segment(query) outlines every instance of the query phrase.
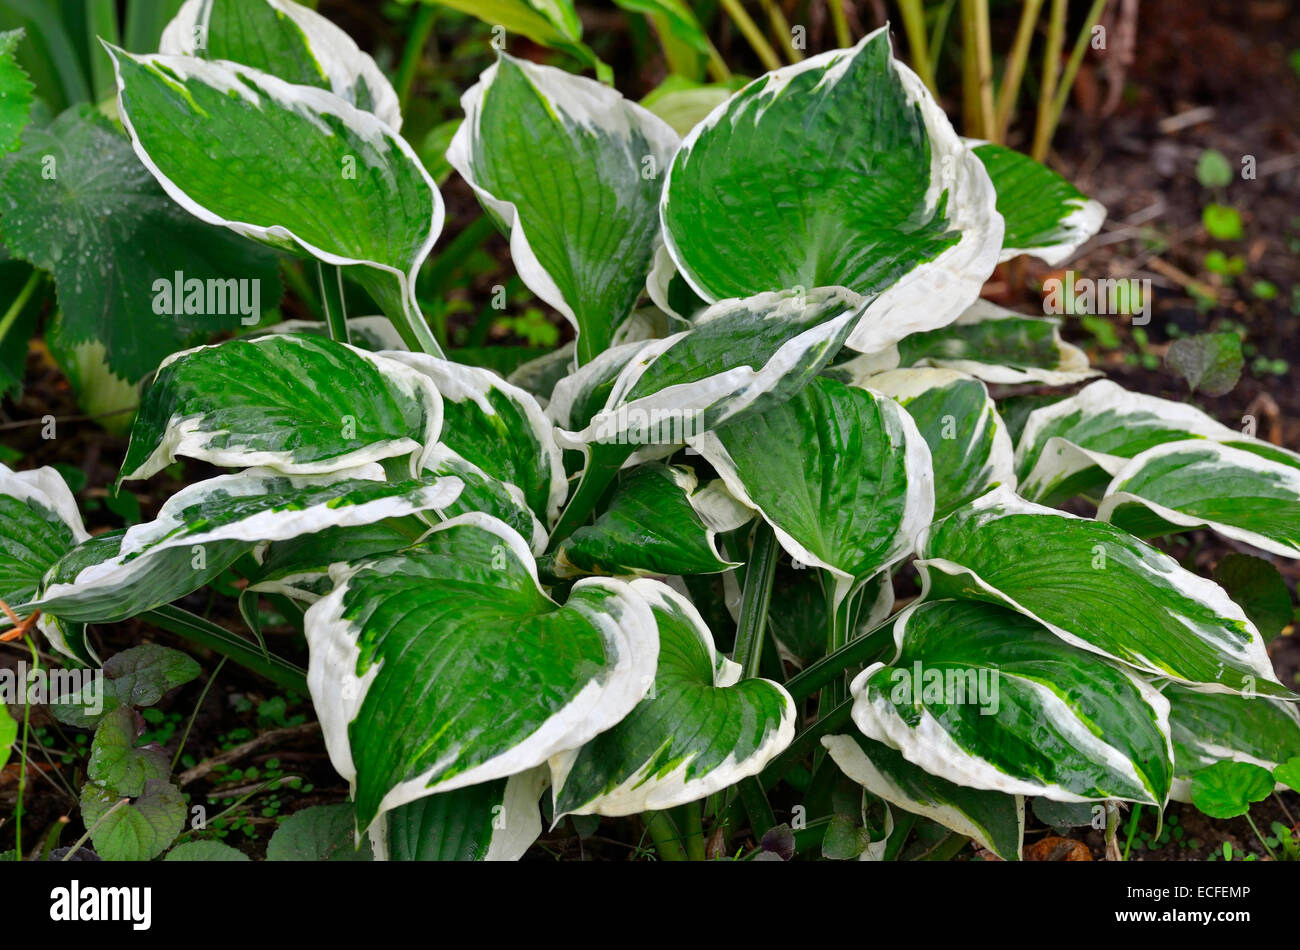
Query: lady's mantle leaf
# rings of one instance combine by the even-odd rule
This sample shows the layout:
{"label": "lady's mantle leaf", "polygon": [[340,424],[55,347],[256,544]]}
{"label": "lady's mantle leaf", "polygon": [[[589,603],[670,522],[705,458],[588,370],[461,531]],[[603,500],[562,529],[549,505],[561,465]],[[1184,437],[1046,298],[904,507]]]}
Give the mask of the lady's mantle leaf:
{"label": "lady's mantle leaf", "polygon": [[60,341],[65,346],[99,342],[112,373],[134,384],[170,353],[205,341],[218,332],[253,323],[278,304],[282,292],[274,254],[193,218],[169,197],[132,152],[130,143],[99,114],[87,107],[66,111],[46,128],[27,128],[23,147],[0,163],[0,226],[10,253],[54,275],[61,310]]}

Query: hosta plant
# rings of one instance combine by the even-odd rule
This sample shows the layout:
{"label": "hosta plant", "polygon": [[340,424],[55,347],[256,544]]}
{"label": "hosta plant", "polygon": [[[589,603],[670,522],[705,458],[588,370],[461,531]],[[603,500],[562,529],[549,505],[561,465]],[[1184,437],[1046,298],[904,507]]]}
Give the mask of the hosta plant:
{"label": "hosta plant", "polygon": [[[155,56],[112,49],[121,121],[141,162],[180,209],[249,240],[308,258],[364,287],[388,321],[349,317],[330,294],[326,321],[178,352],[163,361],[145,392],[119,478],[146,479],[184,457],[226,470],[178,491],[151,522],[89,538],[68,489],[51,469],[0,475],[0,596],[71,663],[96,664],[84,627],[144,616],[279,677],[295,674],[251,639],[217,635],[169,605],[239,563],[251,628],[263,593],[300,605],[310,661],[305,675],[332,764],[351,786],[356,832],[381,857],[516,858],[564,815],[642,816],[662,855],[734,854],[788,820],[798,851],[838,857],[896,857],[907,829],[932,822],[1006,860],[1021,855],[1026,799],[1166,805],[1222,760],[1274,767],[1300,754],[1300,720],[1270,665],[1250,583],[1223,585],[1194,573],[1151,540],[1204,528],[1278,558],[1300,556],[1300,456],[1221,425],[1193,406],[1135,394],[1099,378],[1050,318],[1018,314],[979,299],[996,264],[1019,253],[1061,262],[1099,228],[1103,209],[1043,166],[1005,147],[961,139],[918,77],[894,58],[887,30],[750,81],[684,136],[604,83],[502,55],[463,96],[465,118],[446,155],[505,237],[521,280],[571,324],[574,343],[505,377],[448,359],[425,322],[412,287],[444,224],[440,192],[400,133],[401,116],[382,72],[335,27],[287,0],[188,0]],[[1022,382],[1062,387],[1060,398],[1005,414],[993,397]],[[921,593],[895,611],[893,581],[913,571]]]}

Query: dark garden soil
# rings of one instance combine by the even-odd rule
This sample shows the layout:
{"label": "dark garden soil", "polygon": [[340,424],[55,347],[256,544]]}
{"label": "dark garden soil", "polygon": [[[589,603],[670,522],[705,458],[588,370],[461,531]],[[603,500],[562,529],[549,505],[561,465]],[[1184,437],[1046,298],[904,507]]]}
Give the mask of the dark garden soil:
{"label": "dark garden soil", "polygon": [[[1173,336],[1233,327],[1244,333],[1247,369],[1232,392],[1195,401],[1226,424],[1239,427],[1247,414],[1257,419],[1259,436],[1300,450],[1300,64],[1288,60],[1300,46],[1300,15],[1287,0],[1142,0],[1131,62],[1120,76],[1096,53],[1086,62],[1050,162],[1110,212],[1104,229],[1069,266],[1081,276],[1150,279],[1154,311],[1144,339],[1122,318],[1112,320],[1113,340],[1069,320],[1065,335],[1086,348],[1095,364],[1127,388],[1175,399],[1187,399],[1186,385],[1162,364]],[[302,789],[271,788],[258,795],[225,826],[226,840],[259,857],[279,815],[344,798],[347,788],[330,767],[308,698],[286,694],[233,664],[224,664],[210,690],[203,691],[220,658],[160,631],[132,621],[91,631],[102,656],[150,640],[186,650],[202,662],[206,676],[165,698],[150,726],[173,752],[197,706],[182,766],[185,791],[211,814],[269,778],[302,776]],[[80,416],[71,390],[38,341],[31,348],[24,396],[0,406],[0,442],[25,468],[51,464],[85,473],[79,498],[92,531],[121,526],[121,519],[105,504],[127,441]],[[1235,853],[1267,858],[1246,821],[1210,822],[1189,806],[1173,805],[1157,840],[1153,810],[1145,808],[1129,837],[1130,812],[1124,813],[1120,841],[1132,860],[1203,859],[1230,844]],[[61,842],[68,845],[82,833],[74,793],[84,779],[63,758],[80,741],[38,708],[30,724],[48,741],[48,758],[30,773],[23,842],[38,842],[68,815]],[[642,830],[634,819],[575,825],[569,820],[545,835],[528,857],[625,860],[641,856]],[[999,269],[985,293],[1030,313],[1038,309],[1038,286],[1057,271],[1033,263]],[[1220,150],[1236,168],[1243,156],[1254,156],[1256,176],[1211,193],[1196,181],[1195,162],[1206,147]],[[146,519],[180,486],[213,471],[190,463],[131,488]],[[1234,546],[1209,535],[1191,534],[1167,549],[1205,574]],[[356,0],[322,0],[321,8],[364,41],[388,27]],[[1201,225],[1201,209],[1209,200],[1232,205],[1242,214],[1244,238],[1216,243]],[[469,189],[454,176],[442,188],[449,210],[446,243],[479,213]],[[1269,646],[1278,673],[1287,684],[1300,683],[1300,639],[1290,627]],[[232,598],[194,594],[181,605],[237,631],[243,628]],[[485,300],[493,283],[512,273],[504,241],[494,236],[484,247],[500,263],[500,276],[488,269],[458,293]],[[306,652],[298,630],[273,618],[266,630],[269,648],[306,666]],[[1105,855],[1100,831],[1047,829],[1030,814],[1026,846],[1058,833],[1082,842],[1094,860]],[[1276,820],[1295,827],[1300,797],[1283,795],[1288,814],[1271,798],[1252,812],[1261,830]],[[1203,259],[1214,248],[1245,259],[1245,273],[1227,280],[1207,271]],[[0,775],[0,815],[13,812],[19,767],[11,763]],[[622,89],[645,93],[661,78],[648,66],[644,76],[619,76]],[[1013,32],[1017,13],[1004,4],[994,32]],[[1047,859],[1063,859],[1071,850],[1051,842],[1032,851]],[[1292,561],[1273,559],[1293,588],[1300,572]],[[24,652],[5,643],[0,666],[14,666]],[[1249,289],[1260,280],[1275,286],[1277,294],[1266,300]],[[41,419],[57,418],[57,439],[42,439]],[[873,4],[862,3],[861,27],[875,27]],[[0,852],[13,846],[12,826],[0,828]],[[621,22],[597,12],[601,28]],[[968,847],[957,859],[983,858]],[[775,800],[778,815],[792,803]]]}

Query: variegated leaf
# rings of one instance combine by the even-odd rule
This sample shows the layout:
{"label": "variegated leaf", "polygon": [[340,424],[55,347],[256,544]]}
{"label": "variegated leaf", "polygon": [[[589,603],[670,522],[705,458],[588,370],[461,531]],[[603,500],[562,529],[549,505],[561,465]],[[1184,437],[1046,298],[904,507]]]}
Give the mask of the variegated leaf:
{"label": "variegated leaf", "polygon": [[967,787],[930,774],[906,759],[895,749],[855,732],[851,734],[824,736],[821,741],[835,763],[848,777],[862,785],[867,791],[906,811],[928,818],[958,833],[969,837],[1004,860],[1020,860],[1024,833],[1024,797]]}
{"label": "variegated leaf", "polygon": [[125,619],[169,602],[206,584],[258,543],[283,540],[336,527],[361,525],[447,507],[462,488],[459,479],[434,477],[387,482],[382,467],[374,464],[360,469],[320,476],[297,477],[261,470],[218,476],[186,487],[167,500],[154,521],[134,526],[118,537],[116,545],[95,545],[96,561],[90,564],[76,548],[51,569],[34,606],[63,620],[109,622]]}
{"label": "variegated leaf", "polygon": [[555,814],[596,814],[620,816],[693,802],[757,773],[789,744],[794,735],[794,703],[782,687],[766,679],[739,680],[740,668],[716,652],[710,631],[690,601],[658,581],[641,578],[630,585],[651,607],[658,630],[659,652],[653,690],[620,723],[580,748],[551,758]]}
{"label": "variegated leaf", "polygon": [[1122,666],[1068,645],[1033,619],[994,605],[968,600],[938,600],[907,608],[893,625],[897,655],[889,664],[873,663],[852,682],[854,723],[869,737],[897,749],[914,765],[959,785],[1019,795],[1038,795],[1059,801],[1082,801],[1112,798],[1165,805],[1173,775],[1173,753],[1169,737],[1169,703],[1157,690]]}
{"label": "variegated leaf", "polygon": [[959,140],[945,115],[916,75],[893,59],[887,27],[881,27],[851,49],[829,51],[759,77],[722,104],[691,132],[675,159],[665,188],[661,214],[667,248],[680,272],[706,302],[795,287],[842,286],[862,295],[880,295],[870,315],[854,331],[847,345],[871,353],[914,333],[950,324],[974,299],[996,264],[1004,233],[992,185],[981,161]]}
{"label": "variegated leaf", "polygon": [[545,525],[555,522],[568,490],[561,450],[556,442],[553,425],[532,396],[486,369],[467,366],[423,354],[389,352],[382,355],[411,367],[429,378],[442,397],[443,422],[439,440],[494,479],[519,488],[526,504]]}
{"label": "variegated leaf", "polygon": [[373,60],[344,31],[308,7],[290,0],[187,0],[161,34],[159,53],[195,56],[203,59],[232,61],[269,73],[290,83],[327,89],[361,110],[372,113],[397,132],[402,120],[397,94]]}
{"label": "variegated leaf", "polygon": [[1190,572],[1169,557],[1110,524],[1082,518],[1024,501],[1009,488],[999,487],[935,525],[921,547],[917,568],[923,579],[923,596],[966,598],[1004,605],[1036,620],[1071,645],[1117,659],[1145,673],[1169,678],[1210,691],[1256,691],[1264,695],[1291,696],[1276,678],[1259,633],[1238,605],[1217,585]]}
{"label": "variegated leaf", "polygon": [[334,590],[307,610],[305,625],[310,651],[308,682],[334,768],[353,785],[359,826],[364,831],[384,812],[420,798],[510,776],[540,764],[559,752],[576,748],[623,719],[651,687],[659,647],[650,606],[623,581],[589,578],[576,583],[563,607],[542,593],[530,549],[516,531],[477,512],[439,524],[421,543],[396,555],[333,567]]}
{"label": "variegated leaf", "polygon": [[935,520],[940,519],[997,485],[1015,486],[1012,442],[983,382],[955,371],[939,369],[900,369],[869,377],[865,382],[866,387],[892,397],[906,409],[929,446],[935,473]]}
{"label": "variegated leaf", "polygon": [[873,354],[864,354],[834,368],[846,382],[898,367],[925,366],[951,369],[969,374],[988,383],[1006,384],[1037,383],[1068,385],[1099,374],[1090,368],[1085,352],[1060,338],[1060,319],[1022,315],[980,298],[948,326],[907,336],[895,345]]}
{"label": "variegated leaf", "polygon": [[1190,781],[1193,774],[1220,761],[1246,762],[1272,770],[1280,764],[1300,755],[1300,716],[1293,702],[1226,694],[1206,694],[1170,684],[1162,689],[1171,706],[1170,722],[1175,758],[1175,776],[1171,796],[1176,801],[1191,802]]}
{"label": "variegated leaf", "polygon": [[624,473],[606,510],[591,525],[579,528],[554,551],[552,569],[558,578],[575,577],[591,574],[616,575],[682,575],[718,573],[738,566],[724,558],[717,549],[716,530],[709,526],[693,502],[697,481],[690,469],[648,462]]}
{"label": "variegated leaf", "polygon": [[1028,156],[998,144],[967,140],[989,174],[997,194],[997,210],[1003,216],[1006,228],[1000,260],[1004,261],[1026,253],[1054,266],[1063,263],[1075,254],[1080,246],[1097,233],[1107,215],[1104,206],[1086,196],[1061,176]]}
{"label": "variegated leaf", "polygon": [[818,377],[792,398],[768,411],[716,428],[691,443],[715,468],[731,492],[771,524],[782,547],[803,563],[827,569],[835,578],[837,605],[869,578],[909,554],[921,529],[932,521],[934,492],[929,449],[912,419],[893,399]]}
{"label": "variegated leaf", "polygon": [[[560,432],[561,443],[578,449],[593,443],[628,445],[677,444],[710,429],[783,402],[815,376],[840,347],[863,313],[864,305],[841,288],[824,288],[805,294],[794,292],[767,293],[743,300],[726,300],[712,306],[686,331],[641,345],[636,352],[621,347],[607,354],[589,374],[580,370],[576,381],[557,390],[552,409],[554,419],[566,412],[570,424],[580,423],[608,384],[610,390],[603,407],[579,430]],[[618,364],[623,364],[612,384],[607,383]]]}
{"label": "variegated leaf", "polygon": [[1073,396],[1031,412],[1016,446],[1016,467],[1022,495],[1032,500],[1051,504],[1080,493],[1098,493],[1129,459],[1156,445],[1193,438],[1246,443],[1250,439],[1221,424],[1193,406],[1128,391],[1109,380],[1097,380]]}
{"label": "variegated leaf", "polygon": [[585,364],[609,346],[614,332],[631,312],[645,283],[658,231],[657,207],[666,168],[678,146],[678,136],[660,119],[601,83],[502,54],[461,100],[466,115],[446,158],[474,189],[484,207],[510,239],[511,254],[522,279],[536,295],[562,313],[576,328],[578,361]]}
{"label": "variegated leaf", "polygon": [[137,415],[120,480],[147,478],[183,455],[227,467],[270,467],[289,474],[311,474],[340,470],[373,461],[410,455],[416,472],[420,454],[437,443],[442,423],[442,400],[429,378],[401,363],[317,336],[272,335],[251,340],[236,340],[175,354],[163,363]]}
{"label": "variegated leaf", "polygon": [[548,768],[542,766],[510,777],[418,799],[389,811],[383,824],[386,835],[375,850],[386,859],[400,861],[517,861],[543,832],[539,799],[550,778]]}
{"label": "variegated leaf", "polygon": [[1167,443],[1153,447],[1132,458],[1114,476],[1099,507],[1097,519],[1109,521],[1140,537],[1150,537],[1205,526],[1225,536],[1282,557],[1300,558],[1300,469],[1230,446],[1200,439]]}
{"label": "variegated leaf", "polygon": [[414,278],[442,228],[445,210],[439,192],[411,146],[385,123],[324,89],[293,84],[250,67],[183,56],[137,56],[110,47],[117,73],[119,113],[142,162],[179,206],[204,221],[229,228],[238,234],[333,265],[348,266],[399,330],[410,348],[441,353],[415,302]]}

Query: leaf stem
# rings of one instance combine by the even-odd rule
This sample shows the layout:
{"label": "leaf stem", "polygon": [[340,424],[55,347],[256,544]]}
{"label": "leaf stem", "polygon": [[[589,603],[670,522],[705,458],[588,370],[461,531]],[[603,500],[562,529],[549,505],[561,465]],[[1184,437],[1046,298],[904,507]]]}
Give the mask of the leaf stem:
{"label": "leaf stem", "polygon": [[122,797],[96,820],[74,844],[60,861],[66,862],[70,861],[90,838],[94,830],[111,815],[131,800],[127,797]]}
{"label": "leaf stem", "polygon": [[139,615],[140,619],[229,658],[235,662],[286,689],[306,695],[308,691],[305,670],[275,655],[267,657],[254,645],[225,629],[192,613],[172,605],[166,605]]}
{"label": "leaf stem", "polygon": [[779,549],[773,529],[765,519],[759,519],[752,542],[750,557],[745,569],[745,580],[733,654],[734,661],[742,667],[742,679],[758,677],[768,621],[768,615]]}
{"label": "leaf stem", "polygon": [[938,96],[925,30],[924,13],[921,0],[898,0],[910,51],[911,65],[933,96]]}
{"label": "leaf stem", "polygon": [[435,24],[438,11],[432,4],[421,4],[417,12],[405,46],[395,82],[401,114],[405,114],[414,80],[422,53]]}
{"label": "leaf stem", "polygon": [[843,0],[826,0],[834,30],[837,44],[841,48],[847,48],[852,46],[852,37],[843,6]]}
{"label": "leaf stem", "polygon": [[814,693],[850,667],[873,659],[892,641],[889,636],[894,618],[890,617],[868,633],[850,640],[838,649],[805,668],[785,683],[785,687],[796,703]]}
{"label": "leaf stem", "polygon": [[769,21],[773,36],[791,64],[804,60],[803,54],[793,44],[793,33],[789,23],[778,3],[773,0],[760,0],[760,4],[764,9]]}
{"label": "leaf stem", "polygon": [[761,31],[743,7],[740,0],[720,0],[722,6],[730,18],[740,31],[767,70],[775,70],[781,68],[782,62]]}
{"label": "leaf stem", "polygon": [[994,128],[989,137],[998,144],[1004,144],[1019,92],[1034,31],[1043,0],[1025,0],[1013,46],[1005,64],[1001,86],[997,94]]}
{"label": "leaf stem", "polygon": [[963,64],[963,118],[967,135],[979,138],[992,137],[994,120],[991,45],[989,30],[988,0],[961,0],[961,18],[963,34],[962,60]]}
{"label": "leaf stem", "polygon": [[663,811],[644,812],[642,817],[648,832],[655,845],[656,851],[660,858],[667,861],[687,861],[687,856],[680,842],[680,836],[668,813]]}
{"label": "leaf stem", "polygon": [[17,296],[0,319],[0,344],[16,321],[32,295],[43,279],[43,272],[38,269],[33,269]]}
{"label": "leaf stem", "polygon": [[682,817],[685,830],[685,848],[688,859],[692,861],[706,861],[706,842],[703,830],[702,817],[703,801],[687,802],[677,810]]}
{"label": "leaf stem", "polygon": [[1059,123],[1060,118],[1089,43],[1092,32],[1106,6],[1107,0],[1094,0],[1078,36],[1052,101],[1050,114],[1043,151],[1044,156]]}
{"label": "leaf stem", "polygon": [[636,446],[615,444],[594,443],[590,446],[588,464],[582,473],[577,487],[551,533],[548,545],[548,553],[553,553],[558,545],[586,522],[625,461],[632,453]]}
{"label": "leaf stem", "polygon": [[317,261],[317,273],[321,294],[322,310],[329,329],[331,340],[349,344],[350,340],[347,324],[342,282],[342,273],[339,267]]}
{"label": "leaf stem", "polygon": [[223,656],[205,684],[195,704],[172,760],[171,769],[174,772],[179,762],[200,709],[211,687],[229,658]]}
{"label": "leaf stem", "polygon": [[1045,159],[1052,135],[1053,128],[1050,119],[1052,105],[1060,72],[1060,56],[1063,48],[1067,0],[1052,0],[1049,17],[1048,33],[1044,54],[1036,123],[1031,156],[1040,163]]}

